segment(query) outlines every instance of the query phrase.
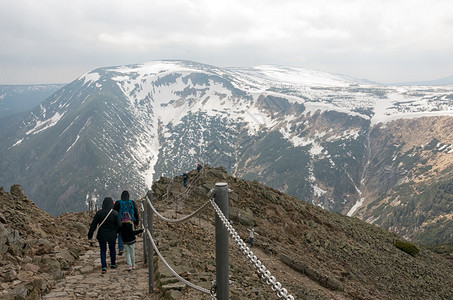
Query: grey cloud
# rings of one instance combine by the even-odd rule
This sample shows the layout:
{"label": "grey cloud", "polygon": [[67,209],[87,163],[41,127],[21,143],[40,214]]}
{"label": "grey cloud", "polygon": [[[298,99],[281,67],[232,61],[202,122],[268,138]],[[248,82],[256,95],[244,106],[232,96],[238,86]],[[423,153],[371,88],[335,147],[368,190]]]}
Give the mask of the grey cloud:
{"label": "grey cloud", "polygon": [[415,8],[409,0],[380,1],[326,0],[321,3],[310,1],[251,1],[230,0],[226,1],[188,0],[184,1],[147,1],[143,0],[119,1],[72,1],[48,0],[38,1],[16,0],[0,2],[0,38],[2,42],[0,49],[0,83],[49,83],[72,80],[95,67],[143,62],[161,59],[189,59],[220,66],[251,66],[259,64],[283,64],[317,69],[385,82],[433,79],[451,75],[451,54],[453,50],[453,20],[450,13],[452,6],[449,1],[441,0],[437,1],[421,0]]}

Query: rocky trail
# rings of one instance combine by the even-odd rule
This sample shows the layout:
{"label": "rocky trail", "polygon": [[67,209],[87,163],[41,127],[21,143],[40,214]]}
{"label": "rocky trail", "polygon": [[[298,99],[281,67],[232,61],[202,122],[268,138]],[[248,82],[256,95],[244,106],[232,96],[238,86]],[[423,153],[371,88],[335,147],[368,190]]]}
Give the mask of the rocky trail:
{"label": "rocky trail", "polygon": [[[148,281],[148,267],[143,265],[143,239],[139,237],[136,246],[136,269],[128,272],[125,255],[117,256],[118,269],[108,269],[107,274],[101,274],[101,265],[98,245],[93,245],[93,248],[85,252],[76,263],[73,267],[71,273],[57,282],[51,291],[42,298],[46,300],[81,299],[133,299],[156,300],[160,299],[156,293],[149,294]],[[109,255],[107,252],[107,261],[109,266]]]}

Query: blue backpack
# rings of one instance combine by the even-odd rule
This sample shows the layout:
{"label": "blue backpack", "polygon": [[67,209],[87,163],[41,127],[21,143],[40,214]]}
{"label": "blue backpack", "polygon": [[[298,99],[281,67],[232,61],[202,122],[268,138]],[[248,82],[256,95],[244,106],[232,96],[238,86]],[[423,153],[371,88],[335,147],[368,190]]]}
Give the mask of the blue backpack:
{"label": "blue backpack", "polygon": [[123,213],[127,211],[130,214],[133,221],[136,222],[136,219],[134,213],[134,205],[131,199],[126,201],[122,200],[119,200],[120,205],[119,214],[120,218],[122,218]]}

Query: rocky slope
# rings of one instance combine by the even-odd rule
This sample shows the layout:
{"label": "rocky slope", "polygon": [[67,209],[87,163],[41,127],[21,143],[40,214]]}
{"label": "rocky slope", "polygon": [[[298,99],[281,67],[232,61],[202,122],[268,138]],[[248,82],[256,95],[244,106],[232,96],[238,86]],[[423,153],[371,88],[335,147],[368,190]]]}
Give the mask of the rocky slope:
{"label": "rocky slope", "polygon": [[364,171],[363,196],[364,204],[355,215],[365,220],[376,224],[414,241],[432,244],[452,243],[453,233],[453,223],[452,219],[453,201],[453,154],[451,150],[453,141],[453,133],[449,128],[452,123],[451,117],[439,117],[435,119],[429,118],[420,118],[416,120],[398,120],[384,126],[377,126],[371,131],[369,139],[370,143],[369,163]]}
{"label": "rocky slope", "polygon": [[[248,239],[248,229],[254,227],[257,232],[256,246],[252,249],[275,276],[297,299],[450,299],[453,295],[451,288],[453,281],[453,265],[443,258],[419,246],[419,252],[410,254],[408,248],[403,251],[397,245],[405,239],[385,230],[357,219],[329,212],[262,185],[229,176],[222,168],[208,169],[199,177],[191,171],[189,182],[194,181],[188,193],[183,187],[181,178],[162,178],[153,185],[155,206],[170,217],[191,212],[207,200],[206,194],[214,187],[216,182],[227,182],[229,189],[230,218],[244,240]],[[210,208],[204,210],[201,217],[180,225],[155,221],[156,237],[163,252],[175,266],[191,280],[209,286],[215,264],[213,227],[214,211]],[[230,252],[231,292],[235,299],[271,299],[275,297],[271,289],[257,277],[248,261],[230,238]]]}
{"label": "rocky slope", "polygon": [[92,217],[87,213],[66,213],[56,218],[38,208],[32,201],[25,196],[21,186],[15,184],[8,193],[0,186],[0,299],[39,299],[51,289],[56,281],[64,276],[79,257],[89,246],[87,239],[87,226]]}
{"label": "rocky slope", "polygon": [[[231,191],[229,195],[230,218],[234,227],[244,240],[248,240],[248,229],[256,228],[256,247],[251,248],[269,270],[296,299],[452,299],[453,265],[442,257],[417,245],[415,253],[397,243],[405,241],[401,237],[360,220],[332,213],[260,184],[232,177],[222,168],[205,167],[199,176],[196,171],[189,172],[189,189],[183,188],[182,179],[178,177],[172,179],[163,177],[153,185],[153,202],[158,210],[169,218],[179,217],[195,210],[208,200],[208,194],[217,182],[227,182]],[[20,186],[13,186],[10,193],[0,189],[0,299],[39,299],[55,286],[55,282],[70,272],[73,265],[90,247],[86,239],[87,227],[92,217],[87,213],[67,213],[55,218],[41,210],[25,196]],[[181,276],[194,283],[208,289],[215,277],[214,212],[210,204],[197,216],[184,223],[168,224],[155,217],[154,226],[155,239],[162,254]],[[258,277],[250,263],[230,238],[230,257],[231,299],[275,299],[276,295],[267,284]],[[160,296],[169,299],[210,299],[210,297],[178,283],[162,263],[156,259],[156,283]]]}

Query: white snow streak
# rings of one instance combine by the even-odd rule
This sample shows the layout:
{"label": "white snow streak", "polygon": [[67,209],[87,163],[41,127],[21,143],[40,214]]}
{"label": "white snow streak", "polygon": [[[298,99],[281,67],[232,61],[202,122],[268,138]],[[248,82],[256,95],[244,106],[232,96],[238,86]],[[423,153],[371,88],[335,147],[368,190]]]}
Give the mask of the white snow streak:
{"label": "white snow streak", "polygon": [[33,135],[43,131],[56,125],[60,119],[64,116],[64,113],[60,115],[61,114],[57,112],[52,118],[42,121],[37,121],[37,122],[34,128],[26,132],[26,135],[34,134]]}

